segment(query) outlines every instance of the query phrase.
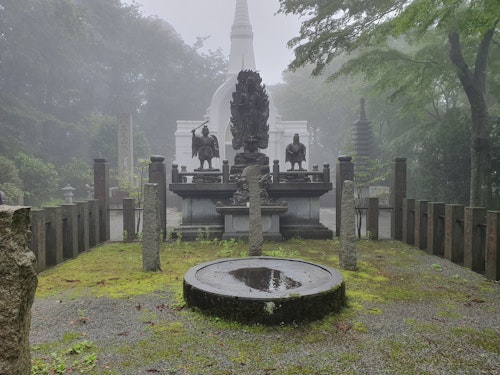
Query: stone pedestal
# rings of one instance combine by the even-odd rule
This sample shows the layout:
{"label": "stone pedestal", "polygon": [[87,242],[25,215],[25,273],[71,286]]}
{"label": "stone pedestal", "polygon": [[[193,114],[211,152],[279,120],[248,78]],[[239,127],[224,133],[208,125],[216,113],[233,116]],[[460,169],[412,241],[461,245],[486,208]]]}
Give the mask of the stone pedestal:
{"label": "stone pedestal", "polygon": [[[279,217],[280,232],[285,239],[296,237],[307,239],[331,239],[333,235],[332,231],[320,222],[320,197],[332,189],[332,184],[328,182],[302,183],[281,183],[278,179],[278,183],[272,183],[267,189],[270,197],[276,201],[287,202],[288,210]],[[211,238],[222,238],[224,231],[224,216],[216,211],[216,202],[229,202],[236,190],[236,183],[232,182],[226,183],[203,184],[183,183],[170,183],[169,190],[182,197],[182,222],[173,231],[174,236],[181,235],[183,240],[195,240],[201,231]]]}
{"label": "stone pedestal", "polygon": [[[218,213],[223,215],[224,219],[224,232],[222,236],[222,240],[228,240],[232,238],[243,240],[248,240],[249,234],[249,207],[245,206],[225,206],[218,203],[216,209]],[[288,211],[288,206],[261,206],[261,218],[263,239],[271,241],[280,241],[284,238],[280,232],[280,216]]]}
{"label": "stone pedestal", "polygon": [[237,153],[235,157],[235,165],[231,166],[230,172],[232,176],[233,175],[241,174],[246,167],[251,166],[256,166],[260,167],[260,174],[264,175],[270,172],[269,163],[269,157],[262,153],[256,152],[243,152],[241,153]]}

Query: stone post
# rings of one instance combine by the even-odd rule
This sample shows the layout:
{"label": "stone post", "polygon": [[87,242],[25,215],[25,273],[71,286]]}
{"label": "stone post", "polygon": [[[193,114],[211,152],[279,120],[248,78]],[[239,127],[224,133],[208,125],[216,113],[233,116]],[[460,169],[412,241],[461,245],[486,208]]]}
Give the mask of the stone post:
{"label": "stone post", "polygon": [[0,209],[0,332],[0,374],[19,375],[31,375],[31,359],[29,337],[31,322],[31,310],[37,285],[37,275],[35,267],[36,260],[34,254],[28,248],[30,241],[29,229],[30,221],[30,208],[24,207],[3,205]]}
{"label": "stone post", "polygon": [[406,198],[406,158],[396,158],[392,164],[391,198],[392,211],[391,218],[391,238],[398,240],[402,240],[402,221],[403,223],[402,217],[403,199]]}
{"label": "stone post", "polygon": [[488,211],[487,216],[487,240],[486,263],[486,277],[491,280],[496,281],[500,280],[500,211]]}
{"label": "stone post", "polygon": [[403,200],[403,212],[402,217],[403,223],[402,227],[403,233],[402,241],[407,244],[414,245],[415,243],[415,199],[405,198]]}
{"label": "stone post", "polygon": [[366,227],[367,235],[370,234],[370,239],[375,240],[379,239],[379,197],[369,197],[368,200],[368,209],[366,219]]}
{"label": "stone post", "polygon": [[159,155],[155,155],[150,157],[151,162],[149,166],[149,183],[153,183],[158,185],[159,206],[160,214],[160,226],[162,234],[162,240],[165,241],[167,236],[167,227],[166,214],[167,210],[166,191],[166,166],[164,163],[164,157]]}
{"label": "stone post", "polygon": [[486,226],[486,208],[478,207],[465,207],[464,218],[464,266],[471,269],[476,272],[481,273],[485,271],[485,250],[486,244],[485,238],[482,234]]}
{"label": "stone post", "polygon": [[226,184],[227,183],[229,183],[229,175],[230,177],[229,168],[229,164],[228,160],[223,160],[222,169],[222,182]]}
{"label": "stone post", "polygon": [[57,265],[63,261],[63,241],[62,218],[62,208],[58,206],[54,206],[52,207],[44,207],[46,224],[46,249],[47,265]]}
{"label": "stone post", "polygon": [[444,256],[444,248],[445,226],[445,222],[444,218],[445,212],[445,203],[441,202],[428,202],[427,229],[427,250],[430,255]]}
{"label": "stone post", "polygon": [[415,210],[415,246],[422,250],[427,249],[427,224],[428,204],[428,200],[417,200]]}
{"label": "stone post", "polygon": [[99,205],[100,201],[96,199],[88,201],[88,212],[89,230],[88,235],[89,233],[89,247],[93,247],[97,246],[100,242],[99,209]]}
{"label": "stone post", "polygon": [[[330,166],[328,163],[324,163],[323,166],[323,182],[325,183],[329,183],[330,181]],[[352,173],[347,171],[344,177],[346,178],[351,176],[354,178],[354,166],[351,162],[352,166]]]}
{"label": "stone post", "polygon": [[347,270],[356,270],[357,266],[356,241],[355,214],[354,187],[354,181],[345,180],[343,184],[343,189],[341,207],[343,213],[340,234],[340,246],[339,259],[340,267]]}
{"label": "stone post", "polygon": [[76,258],[78,255],[78,216],[77,206],[74,204],[62,204],[62,218],[63,246],[63,257],[66,259]]}
{"label": "stone post", "polygon": [[445,207],[445,232],[444,255],[445,259],[461,265],[463,265],[464,259],[464,206],[456,204],[447,204]]}
{"label": "stone post", "polygon": [[30,213],[31,217],[31,231],[32,235],[31,240],[31,248],[35,255],[37,260],[37,271],[40,272],[46,269],[46,235],[45,230],[46,226],[45,215],[45,211],[41,209],[36,210],[32,209]]}
{"label": "stone post", "polygon": [[261,172],[260,168],[256,166],[249,166],[244,169],[242,173],[247,179],[249,187],[249,256],[262,256],[263,234],[261,216],[261,206],[260,193],[259,176]]}
{"label": "stone post", "polygon": [[107,159],[94,159],[94,198],[99,200],[98,212],[99,228],[99,237],[98,243],[107,242],[110,238],[110,229],[109,206],[109,169]]}
{"label": "stone post", "polygon": [[128,242],[132,242],[136,239],[135,216],[135,198],[123,198],[123,223],[124,237],[124,241]]}
{"label": "stone post", "polygon": [[[319,182],[320,180],[320,178],[318,174],[314,174],[312,177],[312,181],[315,182]],[[313,164],[312,169],[312,171],[316,173],[319,172],[319,166],[317,164]],[[321,181],[323,180],[321,177]]]}
{"label": "stone post", "polygon": [[273,175],[273,184],[279,184],[279,175],[280,171],[279,164],[279,160],[273,160],[273,167],[272,171]]}
{"label": "stone post", "polygon": [[354,178],[354,164],[351,162],[352,158],[351,156],[339,156],[336,167],[336,225],[335,232],[337,237],[341,236],[340,235],[342,212],[341,204],[342,198],[342,190],[344,185],[344,181],[348,180],[353,182]]}
{"label": "stone post", "polygon": [[151,272],[161,271],[160,258],[159,251],[160,253],[161,234],[160,205],[159,188],[158,184],[152,183],[146,183],[144,186],[144,196],[143,231],[142,241],[143,261],[143,271],[146,272],[153,271]]}
{"label": "stone post", "polygon": [[88,201],[76,201],[77,209],[78,235],[78,252],[81,253],[88,250],[90,246],[89,243],[89,205]]}
{"label": "stone post", "polygon": [[174,163],[172,166],[171,175],[172,183],[177,183],[181,182],[179,179],[179,172],[178,165]]}

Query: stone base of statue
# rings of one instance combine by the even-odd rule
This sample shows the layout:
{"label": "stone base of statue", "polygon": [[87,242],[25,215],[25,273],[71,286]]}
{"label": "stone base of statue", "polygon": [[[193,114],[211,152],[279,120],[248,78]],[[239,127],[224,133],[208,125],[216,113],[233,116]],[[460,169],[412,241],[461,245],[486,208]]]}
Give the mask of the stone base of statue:
{"label": "stone base of statue", "polygon": [[220,169],[202,169],[198,168],[193,171],[197,172],[201,172],[193,176],[193,183],[220,183],[223,181],[222,180],[221,176],[216,174],[220,174]]}
{"label": "stone base of statue", "polygon": [[[224,216],[224,232],[222,236],[222,240],[227,240],[234,239],[247,241],[249,237],[249,206],[246,205],[242,206],[226,205],[217,201],[216,208],[217,212]],[[272,241],[280,241],[284,238],[280,231],[280,216],[288,211],[287,203],[278,205],[261,206],[261,219],[263,240]]]}
{"label": "stone base of statue", "polygon": [[292,173],[284,173],[280,174],[280,182],[311,182],[311,179],[307,174],[295,173],[294,174],[295,170],[289,170],[287,171]]}
{"label": "stone base of statue", "polygon": [[241,174],[244,169],[249,166],[260,166],[261,170],[261,175],[268,174],[270,172],[269,163],[269,157],[262,153],[258,152],[242,152],[236,154],[234,161],[235,162],[233,166],[231,166],[230,174],[233,175]]}

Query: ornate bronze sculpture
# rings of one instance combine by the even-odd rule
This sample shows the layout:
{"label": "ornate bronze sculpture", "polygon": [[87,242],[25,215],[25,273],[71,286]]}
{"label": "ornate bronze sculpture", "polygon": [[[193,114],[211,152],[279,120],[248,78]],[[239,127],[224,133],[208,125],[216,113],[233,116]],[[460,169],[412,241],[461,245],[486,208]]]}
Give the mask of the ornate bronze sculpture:
{"label": "ornate bronze sculpture", "polygon": [[232,145],[235,150],[239,150],[242,146],[245,153],[253,153],[258,152],[258,149],[266,149],[268,146],[269,132],[269,126],[267,122],[269,115],[269,101],[260,75],[256,72],[249,70],[244,70],[239,73],[237,78],[236,91],[232,93],[231,110],[231,122],[230,129],[233,136]]}
{"label": "ornate bronze sculpture", "polygon": [[295,164],[299,165],[299,171],[305,170],[302,167],[302,162],[306,160],[305,155],[306,157],[306,146],[299,141],[299,135],[295,134],[293,139],[293,143],[287,145],[286,150],[286,157],[285,161],[290,162],[292,168],[288,171],[295,171]]}
{"label": "ornate bronze sculpture", "polygon": [[204,165],[205,161],[207,161],[209,169],[212,170],[212,161],[211,163],[213,157],[220,157],[219,152],[219,146],[217,138],[213,135],[209,135],[209,131],[208,127],[204,124],[202,131],[202,136],[196,136],[195,133],[196,129],[192,129],[192,157],[198,156],[200,162],[200,166],[197,170],[203,170]]}

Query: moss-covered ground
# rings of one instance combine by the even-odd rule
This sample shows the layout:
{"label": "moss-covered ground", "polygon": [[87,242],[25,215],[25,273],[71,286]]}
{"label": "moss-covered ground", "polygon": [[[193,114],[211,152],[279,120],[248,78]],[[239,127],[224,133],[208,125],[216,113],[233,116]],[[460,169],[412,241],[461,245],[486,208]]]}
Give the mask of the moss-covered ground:
{"label": "moss-covered ground", "polygon": [[[397,241],[357,241],[358,271],[343,271],[349,305],[340,312],[313,323],[271,326],[245,325],[202,314],[185,307],[182,297],[182,276],[193,265],[220,258],[247,256],[249,244],[233,241],[200,241],[163,243],[161,250],[161,273],[142,273],[141,244],[110,243],[92,250],[40,274],[36,301],[62,301],[79,306],[78,315],[56,317],[62,321],[72,320],[60,334],[38,333],[32,343],[33,374],[86,373],[91,374],[425,374],[497,374],[500,368],[500,286],[472,272]],[[264,243],[264,255],[301,259],[338,268],[338,240],[318,241],[295,239],[280,243]],[[122,310],[135,310],[128,316],[130,326],[139,327],[125,337],[120,333],[106,340],[88,330],[85,301],[100,301],[105,304],[120,304]],[[103,319],[103,327],[113,320],[113,312],[107,309],[100,312],[93,309],[91,320]],[[42,319],[43,311],[36,310],[32,320]],[[138,307],[137,299],[151,302]]]}

